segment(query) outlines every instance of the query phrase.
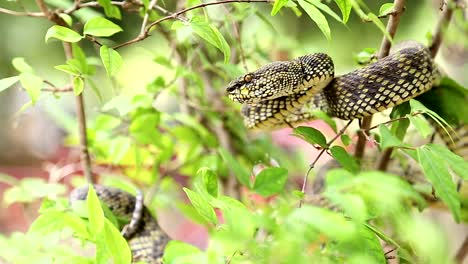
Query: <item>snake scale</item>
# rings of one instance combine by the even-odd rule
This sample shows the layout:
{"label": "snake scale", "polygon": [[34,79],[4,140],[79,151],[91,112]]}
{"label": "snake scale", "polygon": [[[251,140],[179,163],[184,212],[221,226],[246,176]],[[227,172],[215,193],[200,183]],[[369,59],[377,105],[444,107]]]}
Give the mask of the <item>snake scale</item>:
{"label": "snake scale", "polygon": [[[332,116],[347,120],[364,117],[405,102],[430,89],[438,82],[439,74],[428,49],[421,44],[414,42],[406,42],[402,48],[386,57],[364,67],[335,78],[333,61],[328,55],[321,53],[306,55],[290,61],[274,62],[266,65],[253,72],[244,75],[231,82],[226,89],[229,98],[243,104],[242,112],[247,127],[253,129],[273,129],[312,119],[309,109],[318,108]],[[130,219],[134,226],[127,237],[133,256],[133,262],[144,261],[148,263],[161,263],[164,249],[170,238],[160,227],[147,208],[142,205],[138,206],[138,199],[134,196],[118,189],[100,186],[95,186],[96,191],[100,199],[119,217]],[[74,190],[70,200],[86,200],[87,187]]]}
{"label": "snake scale", "polygon": [[347,120],[365,117],[410,100],[432,88],[437,82],[439,78],[439,73],[427,47],[417,42],[410,41],[400,44],[402,48],[386,57],[364,67],[338,77],[334,77],[334,67],[332,59],[326,54],[318,53],[302,56],[290,61],[283,61],[270,63],[253,72],[244,75],[231,82],[226,89],[227,94],[230,99],[243,104],[242,113],[245,119],[246,126],[251,129],[272,129],[286,126],[314,118],[310,113],[310,109],[318,108],[332,116]]}

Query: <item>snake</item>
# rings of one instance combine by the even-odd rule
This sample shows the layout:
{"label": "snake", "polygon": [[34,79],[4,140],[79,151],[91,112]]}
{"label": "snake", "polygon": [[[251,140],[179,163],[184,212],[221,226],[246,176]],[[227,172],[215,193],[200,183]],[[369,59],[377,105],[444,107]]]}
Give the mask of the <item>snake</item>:
{"label": "snake", "polygon": [[[172,239],[162,230],[157,221],[152,215],[147,207],[143,205],[143,199],[141,193],[136,196],[117,188],[99,185],[93,185],[96,193],[101,202],[105,204],[118,219],[125,219],[130,223],[122,228],[122,234],[128,243],[132,254],[132,263],[144,262],[150,264],[159,264],[163,263],[163,256],[166,245]],[[74,189],[70,194],[69,199],[71,204],[81,200],[86,200],[89,187],[85,186]]]}
{"label": "snake", "polygon": [[396,51],[387,56],[356,70],[340,76],[335,76],[333,59],[325,53],[316,53],[302,56],[289,61],[280,61],[269,63],[258,69],[238,77],[229,83],[226,89],[226,93],[229,99],[242,104],[241,112],[244,117],[244,123],[248,129],[274,129],[289,126],[315,118],[310,109],[319,109],[331,116],[346,120],[351,120],[366,117],[403,103],[429,90],[440,81],[440,73],[427,46],[415,41],[407,41],[400,44]]}
{"label": "snake", "polygon": [[[307,55],[288,61],[280,61],[267,64],[255,71],[243,75],[230,82],[226,89],[226,93],[231,100],[242,104],[242,113],[246,127],[250,129],[275,129],[291,125],[315,118],[310,109],[319,109],[334,117],[346,120],[350,120],[365,117],[403,103],[427,91],[440,81],[440,73],[427,47],[417,42],[410,41],[401,45],[397,51],[364,67],[340,76],[334,76],[334,63],[328,54],[316,53]],[[105,186],[95,185],[96,194],[118,218],[126,218],[131,222],[121,230],[132,252],[132,263],[142,261],[152,264],[163,263],[164,248],[171,239],[162,229],[143,202],[140,195],[135,196],[119,189]],[[88,186],[74,189],[70,196],[70,201],[86,200]]]}

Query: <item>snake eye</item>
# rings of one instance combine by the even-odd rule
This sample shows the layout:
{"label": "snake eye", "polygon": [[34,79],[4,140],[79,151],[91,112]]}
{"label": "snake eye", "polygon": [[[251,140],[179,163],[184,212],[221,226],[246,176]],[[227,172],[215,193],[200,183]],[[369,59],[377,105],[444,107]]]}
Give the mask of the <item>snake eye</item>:
{"label": "snake eye", "polygon": [[244,76],[244,81],[247,83],[251,82],[253,78],[252,75],[248,74]]}

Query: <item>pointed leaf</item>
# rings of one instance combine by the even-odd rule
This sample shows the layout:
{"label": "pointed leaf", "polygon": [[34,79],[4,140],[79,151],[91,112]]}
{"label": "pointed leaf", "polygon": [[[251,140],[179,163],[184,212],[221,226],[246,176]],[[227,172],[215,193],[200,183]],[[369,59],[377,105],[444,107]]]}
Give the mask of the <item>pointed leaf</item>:
{"label": "pointed leaf", "polygon": [[287,180],[288,173],[287,169],[275,167],[270,167],[272,168],[267,168],[262,170],[255,178],[255,180],[253,189],[258,193],[263,196],[270,196],[274,194],[280,193],[284,188],[285,184]]}
{"label": "pointed leaf", "polygon": [[105,67],[107,73],[109,77],[114,76],[119,70],[122,64],[122,59],[119,53],[113,49],[106,46],[106,45],[102,45],[100,49],[100,56],[103,63]]}
{"label": "pointed leaf", "polygon": [[323,148],[327,148],[328,147],[325,136],[318,130],[314,128],[310,127],[300,126],[293,130],[294,134],[293,135],[302,139],[308,142],[313,145],[317,144]]}
{"label": "pointed leaf", "polygon": [[199,194],[191,190],[184,187],[183,189],[189,199],[196,210],[206,221],[210,223],[215,224],[217,223],[217,217],[212,207],[207,200],[206,200]]}
{"label": "pointed leaf", "polygon": [[111,36],[118,32],[123,31],[121,27],[106,19],[101,17],[94,17],[86,22],[84,29],[83,34],[104,37]]}
{"label": "pointed leaf", "polygon": [[27,92],[31,99],[33,105],[34,104],[35,104],[40,95],[43,82],[43,80],[39,77],[32,73],[28,72],[24,72],[19,75],[19,77],[21,84]]}
{"label": "pointed leaf", "polygon": [[74,93],[75,95],[79,95],[83,92],[84,88],[84,82],[82,78],[77,76],[75,76],[73,80],[73,87]]}
{"label": "pointed leaf", "polygon": [[381,138],[381,148],[384,149],[391,147],[395,147],[402,146],[403,144],[398,138],[394,136],[388,128],[383,124],[382,123],[379,127],[380,134]]}
{"label": "pointed leaf", "polygon": [[55,25],[50,28],[49,29],[46,34],[45,39],[46,43],[50,38],[54,38],[67,42],[77,42],[79,41],[84,37],[82,36],[76,32],[68,28],[56,25]]}
{"label": "pointed leaf", "polygon": [[359,166],[357,162],[352,156],[347,153],[345,149],[339,146],[334,146],[329,150],[331,151],[331,155],[343,166],[343,168],[353,173],[357,173],[359,170]]}
{"label": "pointed leaf", "polygon": [[99,200],[93,186],[90,184],[88,188],[88,192],[86,202],[86,206],[88,210],[88,218],[89,218],[91,234],[94,236],[92,237],[98,237],[98,234],[100,234],[103,228],[104,224],[104,214]]}
{"label": "pointed leaf", "polygon": [[335,2],[338,6],[342,14],[342,19],[344,24],[345,23],[346,24],[349,18],[351,11],[352,7],[351,0],[334,0]]}
{"label": "pointed leaf", "polygon": [[275,0],[274,3],[273,7],[271,11],[271,16],[272,16],[276,15],[279,11],[285,4],[289,2],[289,0]]}
{"label": "pointed leaf", "polygon": [[326,19],[324,15],[313,5],[303,0],[299,0],[298,2],[300,6],[304,9],[311,19],[314,21],[325,36],[327,40],[331,40],[331,35],[330,28]]}

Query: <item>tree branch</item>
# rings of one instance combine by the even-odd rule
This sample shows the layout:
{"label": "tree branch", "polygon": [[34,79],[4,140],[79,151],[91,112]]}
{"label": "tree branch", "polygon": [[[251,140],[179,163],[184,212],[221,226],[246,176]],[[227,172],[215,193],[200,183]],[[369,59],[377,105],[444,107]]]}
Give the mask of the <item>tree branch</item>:
{"label": "tree branch", "polygon": [[[314,160],[309,166],[309,168],[305,176],[304,177],[301,192],[305,195],[308,179],[309,175],[311,171],[315,166],[318,161],[323,154],[330,148],[331,144],[343,134],[352,122],[354,120],[350,120],[327,144],[327,147],[322,149],[318,154]],[[299,203],[299,208],[301,207],[304,201],[303,197]]]}
{"label": "tree branch", "polygon": [[[386,30],[393,40],[394,37],[400,21],[400,17],[404,9],[405,0],[394,0],[394,10],[391,15],[387,24]],[[358,134],[358,139],[355,151],[355,157],[360,159],[364,156],[366,140],[367,135],[365,133],[367,132],[360,131]],[[389,53],[391,46],[391,40],[384,36],[382,40],[380,48],[377,57],[379,59],[386,57]],[[361,130],[367,131],[370,127],[372,122],[372,116],[362,118]]]}
{"label": "tree branch", "polygon": [[176,12],[172,14],[157,20],[148,25],[137,37],[126,42],[120,44],[112,48],[117,49],[126,46],[143,40],[150,36],[149,31],[154,27],[164,21],[173,19],[177,19],[180,15],[193,10],[213,5],[217,5],[237,2],[238,3],[270,3],[274,0],[222,0],[224,1],[213,2],[196,5]]}
{"label": "tree branch", "polygon": [[44,17],[45,16],[44,13],[40,12],[20,12],[7,9],[3,8],[0,7],[0,13],[4,13],[9,15],[20,16],[40,17]]}

